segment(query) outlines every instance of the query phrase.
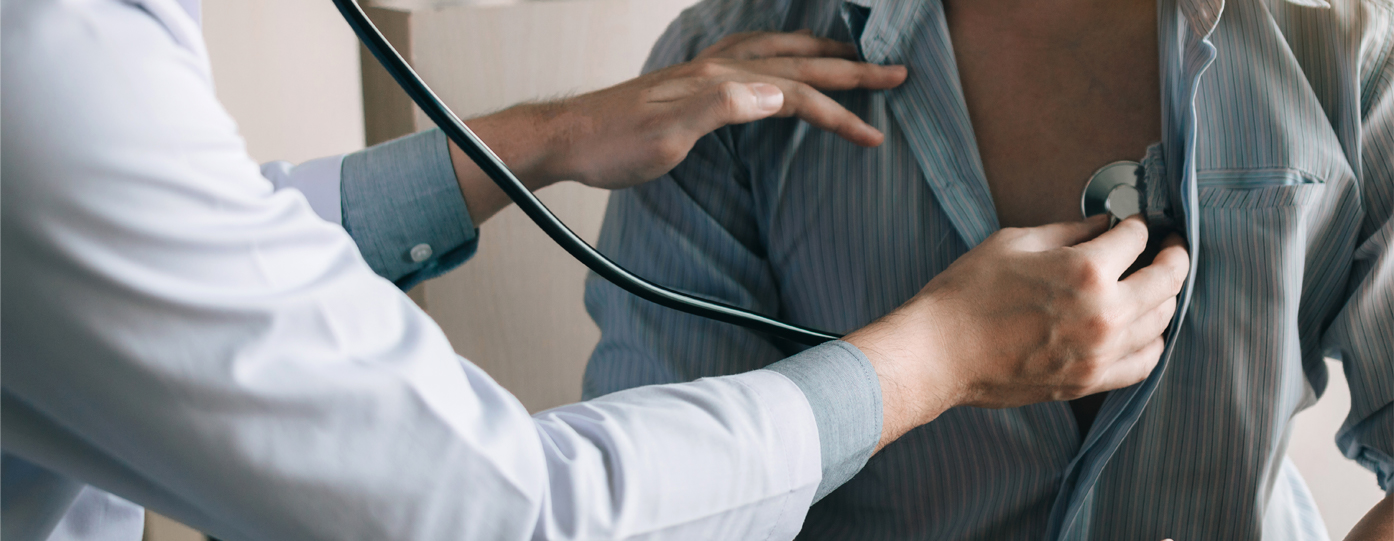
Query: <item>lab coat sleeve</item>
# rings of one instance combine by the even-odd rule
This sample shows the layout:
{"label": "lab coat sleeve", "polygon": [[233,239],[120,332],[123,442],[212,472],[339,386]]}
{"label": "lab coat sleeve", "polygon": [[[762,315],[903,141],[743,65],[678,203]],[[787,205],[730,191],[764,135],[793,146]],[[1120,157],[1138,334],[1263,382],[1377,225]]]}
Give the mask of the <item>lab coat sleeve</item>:
{"label": "lab coat sleeve", "polygon": [[1366,87],[1372,91],[1362,115],[1360,189],[1363,218],[1352,265],[1348,300],[1325,333],[1325,352],[1341,361],[1351,394],[1351,410],[1337,433],[1337,445],[1344,454],[1375,473],[1379,484],[1387,493],[1394,493],[1394,252],[1390,249],[1394,240],[1394,74],[1394,35],[1388,32],[1394,24],[1394,12],[1384,12],[1383,31],[1367,34],[1384,41],[1366,49],[1371,58],[1382,62],[1367,62],[1371,69],[1361,74]]}
{"label": "lab coat sleeve", "polygon": [[[593,274],[586,283],[587,310],[603,332],[585,373],[583,397],[592,397],[647,384],[688,381],[699,377],[739,373],[771,365],[776,370],[801,370],[840,374],[841,384],[825,388],[813,382],[827,380],[824,374],[807,377],[788,373],[807,393],[818,421],[824,474],[816,499],[820,499],[852,477],[866,464],[881,436],[882,416],[878,379],[868,361],[856,348],[844,343],[821,351],[815,357],[780,360],[798,351],[797,346],[748,329],[666,309],[633,296]],[[668,286],[760,313],[779,314],[781,286],[766,255],[760,231],[768,225],[757,223],[757,204],[744,166],[734,153],[739,126],[720,129],[699,139],[685,160],[658,180],[611,194],[598,249],[629,270]],[[686,10],[657,42],[644,70],[651,71],[689,59],[719,38],[734,32],[768,29],[768,14],[781,12],[763,0],[709,0]]]}
{"label": "lab coat sleeve", "polygon": [[406,290],[425,280],[444,274],[471,258],[477,247],[478,231],[469,214],[454,173],[446,138],[440,130],[433,129],[380,144],[348,155],[323,158],[295,165],[282,161],[269,162],[261,167],[262,173],[277,190],[294,189],[302,193],[315,213],[330,222],[341,224],[355,241],[364,259],[375,272]]}
{"label": "lab coat sleeve", "polygon": [[338,155],[308,161],[297,165],[286,161],[274,161],[262,165],[261,170],[264,177],[271,182],[275,190],[293,189],[302,193],[315,213],[327,221],[334,223],[342,223],[341,198],[341,178],[344,155]]}
{"label": "lab coat sleeve", "polygon": [[392,284],[373,273],[344,229],[318,218],[298,191],[275,191],[246,151],[213,92],[205,60],[178,45],[148,12],[123,2],[17,2],[5,3],[0,64],[3,75],[3,267],[4,449],[15,456],[135,501],[223,539],[598,539],[602,538],[789,539],[797,531],[819,480],[819,441],[813,412],[796,384],[772,370],[641,389],[530,416],[520,403],[471,363],[457,357],[439,328]]}

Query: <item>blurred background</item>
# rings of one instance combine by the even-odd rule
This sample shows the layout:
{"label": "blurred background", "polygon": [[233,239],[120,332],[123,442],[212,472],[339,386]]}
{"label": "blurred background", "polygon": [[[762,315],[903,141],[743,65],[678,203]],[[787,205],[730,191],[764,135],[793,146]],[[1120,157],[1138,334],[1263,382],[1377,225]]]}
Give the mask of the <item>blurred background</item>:
{"label": "blurred background", "polygon": [[[521,100],[552,97],[603,87],[636,75],[652,43],[680,10],[696,0],[618,0],[474,1],[364,0],[381,27],[430,83],[461,116],[481,114]],[[251,154],[257,161],[286,160],[294,162],[356,150],[370,144],[430,127],[370,59],[362,64],[358,43],[329,0],[204,0],[204,26],[219,96],[239,124]],[[581,306],[584,270],[531,225],[516,209],[508,209],[488,223],[475,259],[455,272],[417,287],[410,295],[438,321],[459,353],[483,367],[534,412],[579,399],[581,372],[599,333]],[[1333,375],[1325,396],[1312,408],[1298,415],[1288,452],[1309,483],[1333,539],[1340,539],[1382,495],[1372,474],[1339,455],[1333,438],[1349,407],[1348,391],[1338,363],[1327,361]],[[584,238],[595,240],[605,205],[605,193],[567,183],[544,190],[541,198]],[[147,541],[201,541],[201,534],[152,512],[147,520]]]}

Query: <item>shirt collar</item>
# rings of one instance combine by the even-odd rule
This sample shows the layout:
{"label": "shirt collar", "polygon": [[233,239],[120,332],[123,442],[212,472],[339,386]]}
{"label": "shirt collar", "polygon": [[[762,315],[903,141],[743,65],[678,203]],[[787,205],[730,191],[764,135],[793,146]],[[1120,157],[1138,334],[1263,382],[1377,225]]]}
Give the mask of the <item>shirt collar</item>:
{"label": "shirt collar", "polygon": [[[919,22],[925,2],[938,0],[844,0],[844,10],[849,6],[857,6],[870,11],[862,35],[862,51],[867,60],[873,62],[884,60],[903,38],[910,35]],[[1176,0],[1179,10],[1192,30],[1201,38],[1208,37],[1215,29],[1223,12],[1226,0]],[[1289,3],[1312,8],[1331,8],[1327,0],[1283,0]]]}

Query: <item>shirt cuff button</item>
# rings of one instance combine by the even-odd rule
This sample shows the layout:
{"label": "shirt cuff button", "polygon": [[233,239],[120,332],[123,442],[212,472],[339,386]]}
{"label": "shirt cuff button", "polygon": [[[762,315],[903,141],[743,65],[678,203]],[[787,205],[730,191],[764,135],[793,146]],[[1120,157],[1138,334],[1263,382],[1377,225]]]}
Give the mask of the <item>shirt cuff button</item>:
{"label": "shirt cuff button", "polygon": [[416,263],[421,263],[429,259],[433,254],[433,250],[429,244],[423,243],[413,246],[410,250],[409,255],[412,261]]}

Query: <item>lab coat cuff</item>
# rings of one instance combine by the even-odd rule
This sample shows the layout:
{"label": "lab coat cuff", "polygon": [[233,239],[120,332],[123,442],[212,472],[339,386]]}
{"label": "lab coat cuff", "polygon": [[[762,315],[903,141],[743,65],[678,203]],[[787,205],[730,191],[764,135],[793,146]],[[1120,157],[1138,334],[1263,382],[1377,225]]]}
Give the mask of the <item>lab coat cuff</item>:
{"label": "lab coat cuff", "polygon": [[880,439],[883,419],[881,390],[879,380],[868,358],[853,345],[842,341],[834,341],[815,347],[771,365],[767,369],[783,374],[795,383],[806,396],[813,411],[818,429],[823,475],[814,497],[815,503],[853,477],[866,463]]}
{"label": "lab coat cuff", "polygon": [[471,257],[477,248],[478,232],[469,214],[454,173],[445,136],[439,129],[410,135],[348,155],[343,159],[341,187],[343,226],[355,240],[363,257],[374,271],[406,290],[420,282],[448,272]]}
{"label": "lab coat cuff", "polygon": [[801,530],[809,507],[816,501],[815,493],[826,471],[819,443],[821,439],[816,409],[800,386],[785,374],[769,370],[755,370],[747,373],[727,377],[754,392],[767,419],[773,421],[774,438],[766,456],[772,466],[781,471],[788,487],[788,496],[763,515],[770,528],[763,540],[794,539]]}
{"label": "lab coat cuff", "polygon": [[337,224],[342,222],[341,207],[341,171],[344,155],[338,155],[313,160],[297,165],[282,161],[269,162],[261,166],[262,176],[272,182],[275,190],[294,189],[302,193],[314,212],[324,220]]}

